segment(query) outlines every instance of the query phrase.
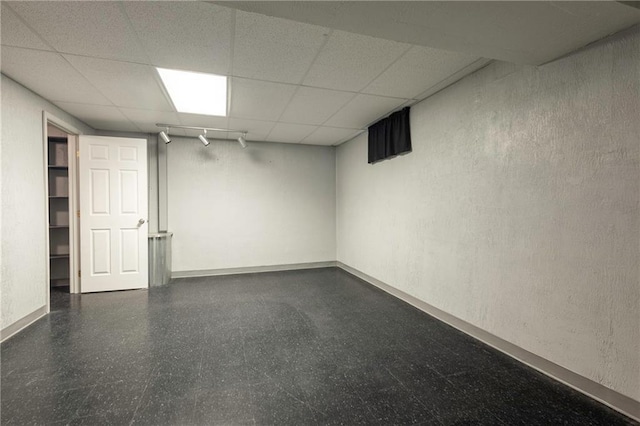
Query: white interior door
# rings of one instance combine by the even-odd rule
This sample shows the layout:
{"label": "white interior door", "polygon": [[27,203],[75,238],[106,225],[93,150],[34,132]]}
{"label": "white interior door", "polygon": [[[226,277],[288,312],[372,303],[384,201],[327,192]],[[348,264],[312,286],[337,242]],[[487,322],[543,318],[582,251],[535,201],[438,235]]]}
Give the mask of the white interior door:
{"label": "white interior door", "polygon": [[79,139],[80,239],[81,290],[82,293],[102,291],[148,288],[148,239],[147,162],[146,140],[139,139],[81,135]]}

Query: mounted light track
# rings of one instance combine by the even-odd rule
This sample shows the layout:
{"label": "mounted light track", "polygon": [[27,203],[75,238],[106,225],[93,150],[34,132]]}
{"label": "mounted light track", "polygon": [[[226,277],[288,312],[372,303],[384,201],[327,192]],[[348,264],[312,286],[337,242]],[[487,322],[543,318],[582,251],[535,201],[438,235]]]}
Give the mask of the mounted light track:
{"label": "mounted light track", "polygon": [[239,133],[241,135],[236,139],[243,149],[247,147],[246,136],[248,132],[244,130],[218,128],[200,127],[192,126],[174,125],[162,123],[157,123],[156,126],[161,128],[165,128],[167,132],[161,131],[159,136],[167,143],[171,142],[171,141],[168,135],[169,129],[174,128],[190,130],[198,130],[204,132],[197,137],[207,147],[210,143],[207,137],[207,132]]}

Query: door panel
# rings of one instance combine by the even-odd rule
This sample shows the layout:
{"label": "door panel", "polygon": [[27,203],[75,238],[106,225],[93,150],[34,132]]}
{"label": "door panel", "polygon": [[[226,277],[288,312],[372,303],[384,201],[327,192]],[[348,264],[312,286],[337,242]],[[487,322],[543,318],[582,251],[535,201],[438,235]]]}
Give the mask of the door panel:
{"label": "door panel", "polygon": [[120,273],[135,273],[139,272],[139,263],[138,265],[139,256],[138,251],[139,231],[136,227],[132,229],[121,229],[121,234],[120,239],[122,246],[120,251],[121,253],[121,268]]}
{"label": "door panel", "polygon": [[91,229],[91,250],[90,254],[92,259],[91,275],[110,275],[111,259],[110,261],[111,253],[111,233],[110,229]]}
{"label": "door panel", "polygon": [[138,139],[92,136],[80,136],[79,141],[80,160],[79,165],[80,188],[81,270],[81,293],[92,292],[144,288],[148,288],[148,252],[147,237],[148,233],[147,166],[146,139]]}
{"label": "door panel", "polygon": [[90,187],[91,209],[91,215],[108,215],[110,206],[109,197],[110,193],[109,184],[109,170],[99,169],[90,169],[91,177]]}

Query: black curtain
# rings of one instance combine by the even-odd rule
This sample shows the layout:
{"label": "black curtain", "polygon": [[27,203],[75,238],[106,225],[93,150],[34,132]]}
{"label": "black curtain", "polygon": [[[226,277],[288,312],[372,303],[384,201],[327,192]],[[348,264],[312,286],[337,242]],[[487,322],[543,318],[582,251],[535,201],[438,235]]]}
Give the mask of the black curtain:
{"label": "black curtain", "polygon": [[388,117],[377,122],[369,127],[368,132],[368,162],[371,163],[403,153],[411,151],[411,146],[410,123],[409,117],[410,107],[405,108],[392,114]]}
{"label": "black curtain", "polygon": [[368,130],[368,142],[369,146],[368,153],[368,163],[373,163],[386,158],[386,146],[385,142],[387,137],[387,122],[385,118],[370,126]]}

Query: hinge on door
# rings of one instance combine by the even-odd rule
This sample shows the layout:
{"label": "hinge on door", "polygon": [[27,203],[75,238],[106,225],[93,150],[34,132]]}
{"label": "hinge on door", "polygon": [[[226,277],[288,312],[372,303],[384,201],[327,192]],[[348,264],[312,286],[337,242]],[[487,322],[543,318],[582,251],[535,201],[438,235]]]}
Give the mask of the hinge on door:
{"label": "hinge on door", "polygon": [[77,210],[77,217],[80,218],[80,212],[81,211]]}
{"label": "hinge on door", "polygon": [[78,159],[80,156],[80,152],[78,151],[80,150],[76,151],[76,155]]}
{"label": "hinge on door", "polygon": [[79,269],[78,273],[78,277],[81,277],[81,272]]}

